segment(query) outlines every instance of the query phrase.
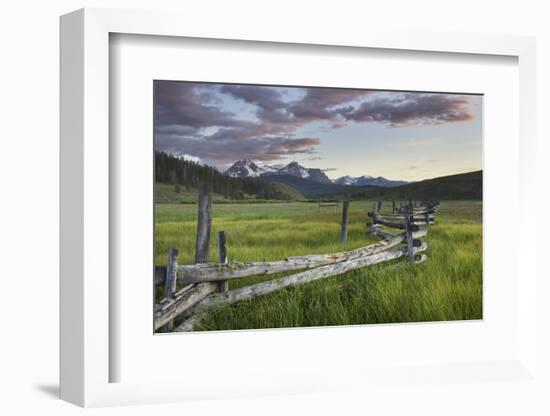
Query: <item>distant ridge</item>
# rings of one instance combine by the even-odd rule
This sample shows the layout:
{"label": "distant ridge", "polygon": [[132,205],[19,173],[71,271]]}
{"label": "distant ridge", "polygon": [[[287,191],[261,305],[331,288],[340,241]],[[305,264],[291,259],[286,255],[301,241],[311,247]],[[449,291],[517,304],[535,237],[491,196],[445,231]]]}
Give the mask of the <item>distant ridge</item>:
{"label": "distant ridge", "polygon": [[334,183],[342,185],[357,186],[369,185],[385,187],[392,187],[404,185],[410,182],[399,180],[390,180],[380,176],[376,177],[366,175],[358,177],[353,177],[346,175],[335,180]]}
{"label": "distant ridge", "polygon": [[259,179],[269,182],[277,182],[288,186],[295,189],[306,197],[313,198],[321,197],[334,198],[346,198],[351,196],[353,192],[377,189],[379,187],[371,186],[355,187],[335,184],[331,182],[327,183],[314,181],[290,175],[278,174],[264,175]]}

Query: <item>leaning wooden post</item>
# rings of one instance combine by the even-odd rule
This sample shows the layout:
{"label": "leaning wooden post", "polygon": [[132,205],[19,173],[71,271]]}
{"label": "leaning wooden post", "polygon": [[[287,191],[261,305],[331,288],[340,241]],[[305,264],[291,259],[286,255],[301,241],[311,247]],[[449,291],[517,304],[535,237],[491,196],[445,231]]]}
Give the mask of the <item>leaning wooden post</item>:
{"label": "leaning wooden post", "polygon": [[342,221],[341,228],[341,238],[342,242],[348,241],[347,240],[347,236],[348,218],[348,214],[349,202],[350,201],[347,200],[343,201]]}
{"label": "leaning wooden post", "polygon": [[378,200],[378,203],[377,212],[381,212],[382,206],[382,201],[380,200]]}
{"label": "leaning wooden post", "polygon": [[395,213],[396,212],[396,208],[395,199],[392,199],[392,213]]}
{"label": "leaning wooden post", "polygon": [[177,277],[177,268],[178,250],[175,248],[169,248],[168,253],[168,258],[166,272],[165,287],[164,296],[169,299],[173,298],[176,291]]}
{"label": "leaning wooden post", "polygon": [[[227,253],[227,246],[226,248],[227,235],[225,231],[219,231],[217,235],[218,251],[218,262],[221,264],[228,264]],[[228,291],[228,281],[218,281],[218,289],[220,292],[224,292]]]}
{"label": "leaning wooden post", "polygon": [[199,194],[198,211],[197,233],[196,242],[195,263],[208,263],[209,259],[209,252],[210,234],[212,219],[212,195],[206,184],[201,186]]}

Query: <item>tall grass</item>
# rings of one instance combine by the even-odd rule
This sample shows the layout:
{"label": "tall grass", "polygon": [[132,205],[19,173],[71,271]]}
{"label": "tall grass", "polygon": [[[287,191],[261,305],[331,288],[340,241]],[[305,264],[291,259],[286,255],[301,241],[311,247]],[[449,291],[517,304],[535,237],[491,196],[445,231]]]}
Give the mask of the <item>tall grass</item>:
{"label": "tall grass", "polygon": [[[208,330],[292,327],[476,319],[482,319],[482,242],[481,203],[472,201],[448,202],[444,201],[436,217],[437,224],[430,227],[427,240],[430,246],[427,263],[411,266],[402,262],[386,263],[349,272],[343,275],[279,291],[272,294],[212,311],[197,329]],[[304,203],[241,205],[214,205],[213,232],[224,230],[228,232],[228,258],[243,261],[275,260],[294,255],[341,251],[363,246],[379,239],[366,234],[367,212],[373,205],[368,201],[353,201],[350,206],[349,240],[344,244],[340,242],[340,210],[325,208],[319,211],[317,205]],[[159,204],[156,208],[156,231],[155,260],[158,265],[165,264],[168,247],[175,246],[180,250],[180,263],[193,263],[196,226],[196,206]],[[230,289],[278,277],[273,275],[247,278],[230,281]],[[211,260],[215,261],[216,248],[213,240],[211,248]]]}

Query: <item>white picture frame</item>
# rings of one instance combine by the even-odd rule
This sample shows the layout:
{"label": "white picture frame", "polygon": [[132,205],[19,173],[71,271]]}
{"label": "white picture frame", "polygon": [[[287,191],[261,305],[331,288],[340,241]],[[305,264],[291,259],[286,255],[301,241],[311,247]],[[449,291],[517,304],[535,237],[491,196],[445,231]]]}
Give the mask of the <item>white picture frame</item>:
{"label": "white picture frame", "polygon": [[[266,42],[277,42],[283,44],[330,45],[335,47],[376,48],[449,53],[502,55],[517,57],[519,64],[519,105],[520,223],[525,232],[522,236],[523,243],[536,240],[535,216],[522,215],[535,200],[535,191],[528,180],[534,171],[535,114],[535,40],[529,37],[462,33],[382,32],[375,30],[345,31],[329,35],[320,27],[312,26],[306,33],[297,28],[287,26],[283,32],[277,25],[239,26],[238,32],[229,21],[206,27],[199,19],[184,19],[176,14],[98,9],[83,9],[61,17],[61,332],[61,398],[82,407],[181,401],[199,398],[252,396],[265,394],[298,393],[332,391],[353,385],[357,392],[382,380],[390,384],[406,376],[409,370],[381,369],[366,373],[347,369],[335,370],[321,382],[316,374],[280,374],[264,380],[240,380],[231,388],[225,387],[223,378],[218,382],[183,377],[181,381],[110,383],[110,363],[117,358],[109,348],[109,289],[110,166],[109,149],[109,37],[111,33]],[[531,267],[521,267],[526,271],[517,294],[519,344],[518,355],[500,363],[486,362],[457,365],[446,363],[417,370],[425,379],[441,373],[448,382],[454,379],[475,383],[484,379],[471,376],[472,372],[484,370],[505,373],[507,381],[537,380],[536,345],[536,271]],[[535,265],[535,251],[525,250],[520,242],[519,265]]]}

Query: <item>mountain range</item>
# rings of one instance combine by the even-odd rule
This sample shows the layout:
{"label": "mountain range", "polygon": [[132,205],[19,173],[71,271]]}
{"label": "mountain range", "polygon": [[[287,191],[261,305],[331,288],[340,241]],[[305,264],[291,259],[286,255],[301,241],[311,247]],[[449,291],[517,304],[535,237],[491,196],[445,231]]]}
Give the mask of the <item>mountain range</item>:
{"label": "mountain range", "polygon": [[332,181],[321,169],[313,168],[307,168],[294,161],[284,166],[257,165],[256,163],[249,159],[244,159],[236,162],[225,172],[225,175],[232,177],[244,178],[249,177],[264,177],[273,175],[280,176],[285,175],[305,179],[311,181],[327,184],[332,184],[344,186],[364,186],[393,187],[407,184],[409,182],[390,180],[380,176],[376,177],[366,175],[358,177],[344,176]]}
{"label": "mountain range", "polygon": [[336,184],[352,186],[359,186],[368,185],[384,187],[394,187],[404,185],[410,182],[399,180],[390,180],[380,176],[376,177],[366,175],[358,177],[352,177],[347,175],[332,181]]}
{"label": "mountain range", "polygon": [[279,167],[267,165],[259,166],[256,163],[249,159],[236,161],[224,174],[231,177],[237,177],[241,178],[248,177],[255,177],[271,175],[287,175],[311,180],[316,182],[325,183],[332,183],[332,181],[326,176],[322,170],[313,168],[306,168],[302,166],[297,162],[292,162],[285,166]]}

